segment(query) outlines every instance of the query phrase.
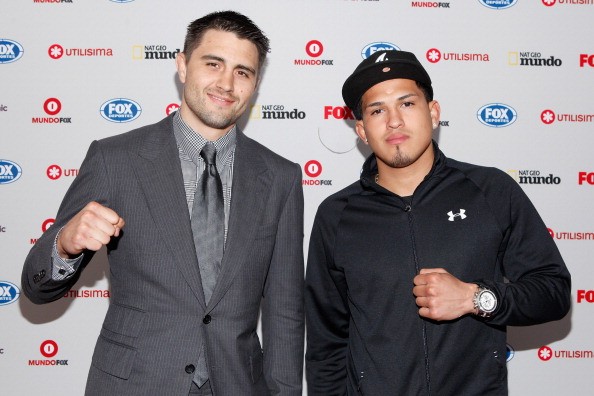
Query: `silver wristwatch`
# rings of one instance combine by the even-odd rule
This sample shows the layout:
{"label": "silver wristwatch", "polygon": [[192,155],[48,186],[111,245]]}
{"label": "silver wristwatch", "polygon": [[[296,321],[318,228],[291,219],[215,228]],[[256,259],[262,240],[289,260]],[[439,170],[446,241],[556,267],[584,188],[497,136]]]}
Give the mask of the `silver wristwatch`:
{"label": "silver wristwatch", "polygon": [[477,315],[481,317],[486,318],[490,317],[496,309],[498,304],[497,298],[494,292],[488,288],[482,285],[478,284],[478,290],[476,291],[473,299],[474,307],[477,311]]}

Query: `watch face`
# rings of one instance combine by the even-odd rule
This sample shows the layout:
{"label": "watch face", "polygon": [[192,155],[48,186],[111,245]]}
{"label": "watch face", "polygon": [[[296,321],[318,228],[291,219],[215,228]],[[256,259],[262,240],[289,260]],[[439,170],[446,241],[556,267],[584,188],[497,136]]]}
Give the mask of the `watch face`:
{"label": "watch face", "polygon": [[497,301],[495,296],[494,293],[488,290],[485,290],[480,293],[478,301],[480,309],[483,311],[488,312],[492,312],[496,307],[496,305]]}

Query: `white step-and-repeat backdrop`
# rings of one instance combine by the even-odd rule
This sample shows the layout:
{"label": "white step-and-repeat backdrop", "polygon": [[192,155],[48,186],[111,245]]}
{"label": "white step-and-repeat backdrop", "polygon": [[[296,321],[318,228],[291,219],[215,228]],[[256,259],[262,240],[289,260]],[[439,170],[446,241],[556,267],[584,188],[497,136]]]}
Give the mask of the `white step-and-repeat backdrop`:
{"label": "white step-and-repeat backdrop", "polygon": [[442,122],[435,137],[446,155],[459,160],[497,167],[511,173],[537,206],[573,274],[572,311],[560,322],[525,328],[509,328],[509,378],[511,395],[589,394],[594,388],[594,274],[592,267],[594,236],[594,43],[594,0],[451,0],[447,2],[378,0],[155,1],[151,0],[2,0],[0,6],[0,341],[0,394],[31,395],[42,389],[45,395],[82,395],[92,352],[109,300],[109,269],[104,254],[98,254],[73,290],[56,303],[36,307],[20,294],[21,266],[30,247],[48,227],[92,140],[116,134],[157,121],[176,108],[181,98],[173,60],[182,47],[187,23],[214,10],[235,9],[251,17],[271,38],[272,49],[260,89],[241,125],[247,134],[302,166],[305,200],[305,247],[318,204],[323,198],[356,180],[367,151],[353,132],[354,118],[341,100],[341,84],[360,61],[379,49],[401,49],[415,52],[434,80],[435,95],[442,105]]}

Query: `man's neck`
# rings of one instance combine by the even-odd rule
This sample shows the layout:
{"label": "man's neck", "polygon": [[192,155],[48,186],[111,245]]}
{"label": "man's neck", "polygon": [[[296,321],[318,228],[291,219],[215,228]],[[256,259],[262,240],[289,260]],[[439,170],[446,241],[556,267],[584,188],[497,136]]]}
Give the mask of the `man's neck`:
{"label": "man's neck", "polygon": [[185,124],[189,126],[193,131],[201,135],[205,139],[212,142],[217,140],[223,136],[231,130],[234,126],[234,124],[229,126],[227,129],[218,129],[207,126],[203,123],[186,107],[182,106],[179,111],[180,111],[180,115]]}
{"label": "man's neck", "polygon": [[435,154],[432,146],[417,161],[410,165],[402,168],[394,168],[378,160],[378,174],[376,178],[377,183],[388,190],[399,196],[411,196],[430,171],[433,165]]}

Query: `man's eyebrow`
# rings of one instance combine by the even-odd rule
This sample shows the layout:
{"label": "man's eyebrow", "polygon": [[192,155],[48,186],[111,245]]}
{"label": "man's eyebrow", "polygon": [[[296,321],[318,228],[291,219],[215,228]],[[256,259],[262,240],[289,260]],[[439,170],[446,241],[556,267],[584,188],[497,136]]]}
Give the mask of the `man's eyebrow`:
{"label": "man's eyebrow", "polygon": [[244,65],[240,64],[236,66],[236,69],[240,69],[252,73],[250,74],[256,75],[256,71],[254,68]]}
{"label": "man's eyebrow", "polygon": [[419,95],[415,93],[411,93],[409,94],[408,94],[398,98],[397,100],[402,101],[414,96],[418,96]]}
{"label": "man's eyebrow", "polygon": [[201,57],[201,59],[206,60],[213,60],[218,61],[222,63],[225,63],[225,60],[222,58],[218,56],[206,54]]}
{"label": "man's eyebrow", "polygon": [[[225,59],[215,55],[206,54],[201,57],[201,59],[206,60],[212,60],[220,62],[224,64],[226,64],[226,63]],[[256,70],[253,68],[242,64],[238,64],[235,68],[247,71],[254,75],[256,75]]]}
{"label": "man's eyebrow", "polygon": [[381,101],[378,101],[370,103],[365,106],[367,108],[371,107],[375,107],[383,105],[386,102]]}
{"label": "man's eyebrow", "polygon": [[[402,101],[407,99],[411,97],[415,97],[419,95],[415,93],[410,93],[397,98],[397,101]],[[386,103],[383,101],[377,101],[375,102],[374,102],[367,104],[366,108],[384,105]]]}

